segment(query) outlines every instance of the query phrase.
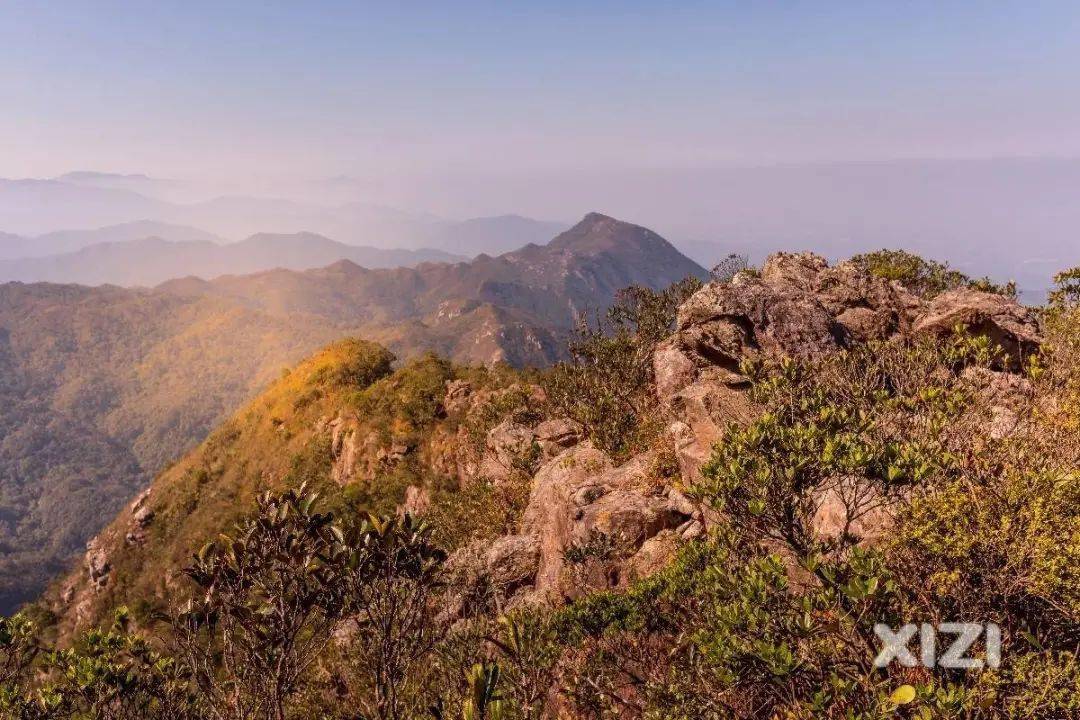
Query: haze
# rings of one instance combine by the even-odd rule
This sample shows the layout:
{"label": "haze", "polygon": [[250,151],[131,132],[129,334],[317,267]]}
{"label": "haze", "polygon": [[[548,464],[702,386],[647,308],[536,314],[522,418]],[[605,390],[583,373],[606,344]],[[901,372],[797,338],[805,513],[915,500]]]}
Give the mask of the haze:
{"label": "haze", "polygon": [[[144,174],[169,181],[128,187],[153,199],[186,204],[224,194],[283,197],[324,206],[360,201],[453,219],[517,213],[566,224],[595,209],[653,227],[705,262],[726,249],[760,255],[771,248],[814,249],[836,256],[857,248],[901,245],[951,260],[974,271],[1014,277],[1040,265],[1029,284],[1043,283],[1049,270],[1080,261],[1076,229],[1080,214],[1080,43],[1080,8],[1071,2],[747,3],[474,3],[68,3],[6,2],[0,9],[0,177],[49,179],[76,169]],[[67,230],[76,219],[48,202],[30,218],[18,214],[0,204],[0,232]],[[272,226],[262,214],[205,231],[284,232],[321,228]],[[386,238],[365,237],[370,245],[386,245]],[[117,222],[147,219],[147,211]]]}

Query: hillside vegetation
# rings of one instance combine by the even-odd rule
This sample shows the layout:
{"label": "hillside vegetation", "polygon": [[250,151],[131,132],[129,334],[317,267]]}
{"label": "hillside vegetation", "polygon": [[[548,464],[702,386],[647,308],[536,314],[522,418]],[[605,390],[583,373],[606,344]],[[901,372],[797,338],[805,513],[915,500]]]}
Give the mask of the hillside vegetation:
{"label": "hillside vegetation", "polygon": [[470,263],[424,265],[418,268],[367,269],[346,261],[308,272],[280,270],[207,282],[189,277],[152,290],[11,283],[0,286],[0,427],[5,430],[0,446],[0,611],[7,611],[37,594],[103,524],[162,468],[205,438],[211,429],[293,363],[335,339],[358,335],[383,343],[404,359],[432,350],[461,362],[543,366],[563,357],[563,341],[581,311],[606,309],[619,288],[634,283],[657,289],[688,274],[706,274],[653,232],[599,215],[593,215],[546,246],[533,245],[496,258],[483,256]]}
{"label": "hillside vegetation", "polygon": [[[763,265],[661,292],[638,287],[622,294],[602,333],[583,325],[568,363],[542,373],[460,367],[430,355],[394,368],[385,349],[362,341],[339,342],[294,368],[161,477],[94,540],[83,567],[0,628],[0,708],[16,717],[339,718],[904,718],[1072,718],[1080,712],[1080,575],[1080,365],[1080,270],[1062,274],[1052,305],[1041,313],[1018,305],[1006,292],[968,280],[911,291],[895,280],[888,254],[829,267],[816,256],[779,254]],[[992,662],[981,638],[968,651],[985,665],[968,671],[873,661],[881,648],[875,624],[992,622],[1000,631],[1001,663]],[[71,650],[37,653],[54,642]]]}
{"label": "hillside vegetation", "polygon": [[85,544],[86,540],[147,483],[152,474],[204,437],[223,415],[276,376],[284,365],[310,352],[312,343],[327,343],[341,332],[332,326],[271,316],[211,299],[182,298],[105,288],[0,285],[0,426],[3,430],[0,446],[0,607],[10,608],[34,596]]}

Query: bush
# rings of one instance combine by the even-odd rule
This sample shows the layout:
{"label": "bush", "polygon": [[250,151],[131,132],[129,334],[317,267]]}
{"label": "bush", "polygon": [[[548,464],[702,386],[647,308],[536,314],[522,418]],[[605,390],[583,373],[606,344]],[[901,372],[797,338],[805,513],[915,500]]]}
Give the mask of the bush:
{"label": "bush", "polygon": [[656,404],[652,363],[653,354],[658,344],[671,333],[678,306],[702,285],[696,278],[689,278],[661,292],[635,286],[620,292],[605,321],[590,322],[583,316],[569,348],[571,361],[558,365],[542,377],[541,383],[545,391],[551,414],[567,417],[580,423],[596,445],[619,460],[648,446],[656,432]]}
{"label": "bush", "polygon": [[854,256],[850,261],[861,269],[888,280],[899,282],[916,295],[925,298],[930,298],[950,290],[965,287],[1012,296],[1017,295],[1014,281],[1001,286],[986,278],[975,280],[943,263],[925,259],[915,254],[902,250],[883,250]]}

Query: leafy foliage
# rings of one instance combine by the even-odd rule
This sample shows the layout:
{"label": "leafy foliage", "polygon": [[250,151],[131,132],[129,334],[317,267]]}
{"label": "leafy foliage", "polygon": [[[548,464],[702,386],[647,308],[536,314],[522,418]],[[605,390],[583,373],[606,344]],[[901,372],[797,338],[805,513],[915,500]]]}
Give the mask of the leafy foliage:
{"label": "leafy foliage", "polygon": [[553,413],[573,419],[585,427],[594,443],[618,459],[647,446],[655,429],[650,423],[654,419],[655,395],[652,391],[653,374],[652,357],[658,343],[670,334],[678,306],[701,286],[701,281],[691,277],[660,292],[637,286],[622,291],[608,313],[605,322],[591,323],[583,316],[570,347],[571,361],[557,365],[541,379]]}
{"label": "leafy foliage", "polygon": [[1016,283],[1010,282],[1004,285],[995,284],[988,277],[974,280],[961,272],[952,268],[946,263],[925,259],[915,254],[902,250],[882,250],[854,256],[851,260],[856,266],[885,279],[899,282],[912,292],[924,298],[930,298],[950,290],[965,287],[1012,296],[1016,295]]}
{"label": "leafy foliage", "polygon": [[283,718],[305,672],[323,650],[345,606],[340,587],[344,576],[342,534],[330,515],[313,512],[316,496],[307,494],[302,489],[277,496],[267,494],[258,499],[258,516],[238,528],[235,535],[204,545],[185,572],[205,594],[194,600],[174,619],[177,646],[208,704],[223,718],[241,719],[252,717]]}

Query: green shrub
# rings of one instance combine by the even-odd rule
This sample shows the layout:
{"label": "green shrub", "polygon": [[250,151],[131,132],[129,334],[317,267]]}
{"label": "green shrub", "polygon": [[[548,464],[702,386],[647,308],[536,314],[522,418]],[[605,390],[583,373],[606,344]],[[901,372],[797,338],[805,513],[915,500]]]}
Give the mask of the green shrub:
{"label": "green shrub", "polygon": [[621,292],[604,320],[591,323],[583,316],[569,348],[571,361],[555,366],[540,379],[552,414],[567,417],[580,423],[596,445],[618,459],[648,447],[658,431],[652,360],[656,345],[671,333],[679,305],[702,286],[698,279],[689,278],[661,292],[635,286]]}
{"label": "green shrub", "polygon": [[1010,282],[1004,285],[995,284],[988,277],[974,280],[945,263],[925,259],[915,254],[902,250],[882,250],[853,256],[850,261],[861,269],[888,280],[899,282],[912,292],[921,297],[930,298],[950,290],[965,287],[1012,296],[1016,295],[1016,283]]}

